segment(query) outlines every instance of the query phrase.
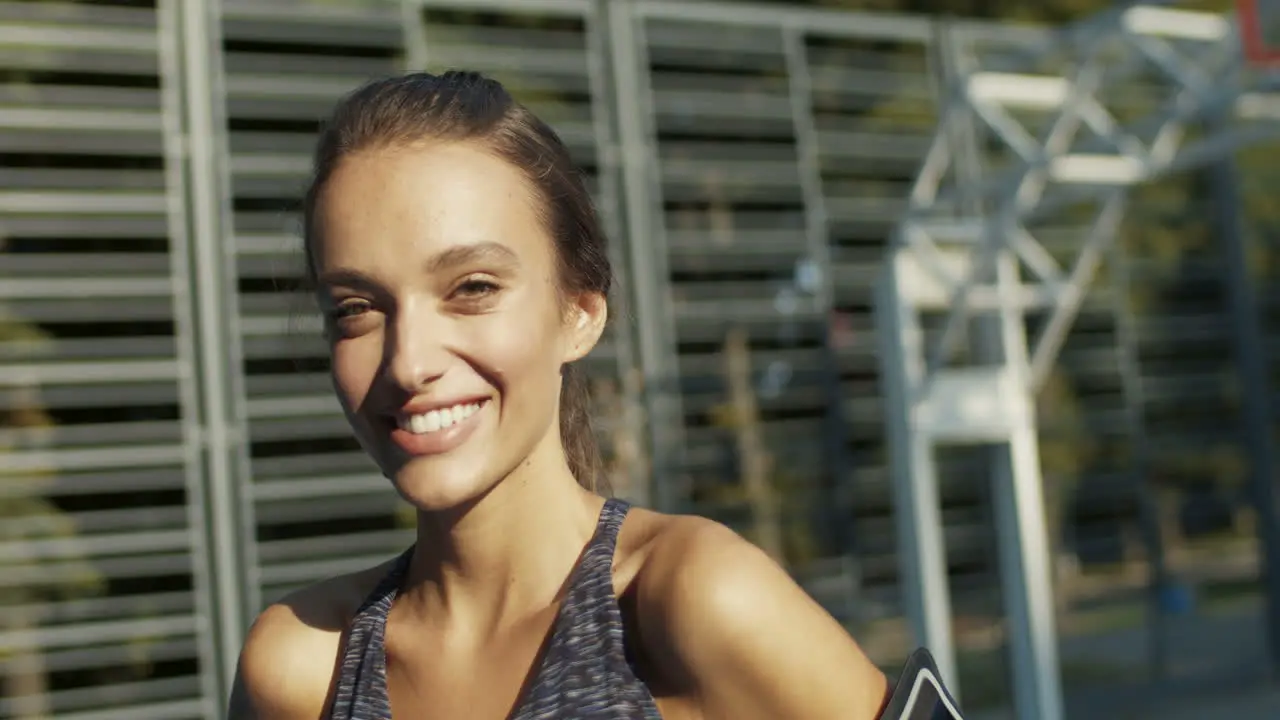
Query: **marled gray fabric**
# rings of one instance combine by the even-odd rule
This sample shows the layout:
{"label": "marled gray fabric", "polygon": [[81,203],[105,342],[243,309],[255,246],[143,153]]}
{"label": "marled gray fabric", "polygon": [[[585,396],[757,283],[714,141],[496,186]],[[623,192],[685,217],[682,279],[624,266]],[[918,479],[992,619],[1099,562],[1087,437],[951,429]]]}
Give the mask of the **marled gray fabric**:
{"label": "marled gray fabric", "polygon": [[[569,587],[552,629],[552,636],[527,688],[510,720],[660,720],[660,714],[646,685],[636,675],[626,652],[621,612],[613,590],[612,564],[618,532],[630,508],[626,502],[612,499],[605,503],[594,535],[572,575]],[[334,720],[390,720],[391,714],[386,682],[384,635],[386,619],[412,555],[412,548],[405,552],[357,612],[348,637],[334,703],[330,716]],[[400,709],[403,716],[430,717],[430,708]]]}

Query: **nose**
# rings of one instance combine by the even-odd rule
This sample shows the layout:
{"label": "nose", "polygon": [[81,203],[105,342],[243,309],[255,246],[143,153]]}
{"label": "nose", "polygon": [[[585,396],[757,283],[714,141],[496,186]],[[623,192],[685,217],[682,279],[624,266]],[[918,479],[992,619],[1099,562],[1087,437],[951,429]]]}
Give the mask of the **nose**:
{"label": "nose", "polygon": [[416,393],[443,375],[448,362],[448,353],[442,340],[444,330],[442,320],[427,302],[408,301],[400,304],[391,322],[385,347],[384,363],[388,380],[408,393]]}

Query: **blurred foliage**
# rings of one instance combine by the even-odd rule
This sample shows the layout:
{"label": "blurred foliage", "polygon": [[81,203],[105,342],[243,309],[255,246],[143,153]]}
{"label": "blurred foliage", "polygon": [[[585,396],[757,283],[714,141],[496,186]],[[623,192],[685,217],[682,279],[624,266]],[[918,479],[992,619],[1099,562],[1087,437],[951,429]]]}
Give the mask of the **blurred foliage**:
{"label": "blurred foliage", "polygon": [[[26,492],[7,492],[0,496],[0,542],[75,538],[76,525],[53,503],[41,496],[42,480],[52,479],[52,473],[40,473],[17,480],[26,486]],[[102,576],[83,558],[72,557],[61,567],[60,581],[44,586],[7,586],[0,590],[0,608],[39,604],[54,600],[75,598],[101,591],[103,584]],[[38,447],[40,433],[53,427],[53,420],[41,406],[38,389],[33,387],[15,387],[7,407],[0,408],[0,428],[6,432],[0,437],[25,438]],[[8,316],[0,306],[0,344],[16,346],[32,346],[48,341],[48,336],[32,324]],[[0,459],[6,452],[17,449],[9,443],[0,443]],[[19,446],[27,443],[15,439]]]}
{"label": "blurred foliage", "polygon": [[[23,485],[21,490],[0,493],[0,545],[19,548],[17,558],[0,563],[0,573],[30,573],[43,559],[38,552],[25,559],[17,543],[39,541],[74,541],[78,534],[75,521],[40,493],[53,474],[36,472],[14,478],[0,475],[0,483],[14,482]],[[41,625],[40,616],[47,603],[81,598],[102,593],[106,587],[105,577],[82,555],[72,552],[63,554],[61,561],[44,569],[50,577],[47,582],[15,585],[7,583],[0,589],[0,631],[21,635]],[[49,690],[49,674],[41,648],[18,645],[0,649],[0,661],[7,669],[0,677],[0,694],[14,698],[23,698],[29,707],[16,710],[15,718],[40,717],[47,710],[46,703],[38,699]],[[39,446],[39,435],[53,427],[53,418],[43,409],[37,387],[18,386],[7,389],[8,401],[0,411],[0,468],[6,453],[30,445]],[[49,341],[48,336],[37,327],[12,316],[0,305],[0,346],[32,349]],[[0,254],[5,245],[0,240]]]}

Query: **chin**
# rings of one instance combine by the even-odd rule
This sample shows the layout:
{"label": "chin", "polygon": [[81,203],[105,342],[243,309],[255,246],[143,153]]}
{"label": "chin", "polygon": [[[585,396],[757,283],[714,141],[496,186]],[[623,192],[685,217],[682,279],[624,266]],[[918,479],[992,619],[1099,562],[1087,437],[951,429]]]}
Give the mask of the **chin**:
{"label": "chin", "polygon": [[489,478],[490,474],[470,463],[456,461],[452,458],[411,458],[388,475],[397,492],[409,503],[420,511],[431,512],[455,510],[483,497],[497,483]]}

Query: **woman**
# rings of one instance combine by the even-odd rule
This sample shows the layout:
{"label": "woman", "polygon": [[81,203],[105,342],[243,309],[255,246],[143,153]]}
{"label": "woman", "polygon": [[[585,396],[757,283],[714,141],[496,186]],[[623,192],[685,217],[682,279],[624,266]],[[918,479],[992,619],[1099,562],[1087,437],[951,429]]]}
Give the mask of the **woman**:
{"label": "woman", "polygon": [[381,567],[319,583],[265,610],[251,629],[240,659],[231,717],[280,719],[421,717],[474,720],[512,718],[687,718],[872,720],[889,694],[885,678],[842,629],[757,548],[712,521],[637,510],[595,493],[597,462],[584,391],[572,365],[593,349],[605,325],[611,276],[604,238],[584,184],[557,136],[495,83],[472,72],[439,75],[418,74],[372,83],[342,101],[320,139],[303,219],[308,269],[327,320],[334,386],[356,435],[401,496],[418,510],[417,544]]}

